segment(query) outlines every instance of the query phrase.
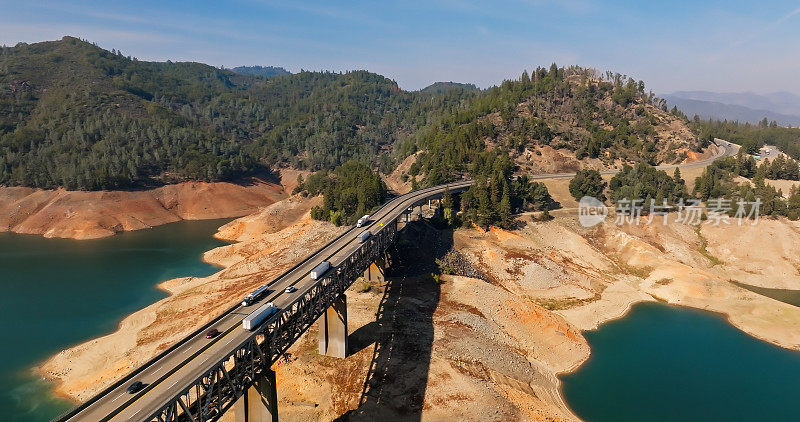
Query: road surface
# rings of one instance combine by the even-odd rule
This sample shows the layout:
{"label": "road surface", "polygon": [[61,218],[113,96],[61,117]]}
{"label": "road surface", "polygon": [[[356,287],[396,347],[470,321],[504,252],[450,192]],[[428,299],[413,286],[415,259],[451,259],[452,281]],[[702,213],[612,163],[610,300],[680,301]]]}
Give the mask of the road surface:
{"label": "road surface", "polygon": [[[416,191],[394,198],[373,215],[370,224],[360,229],[352,228],[319,251],[305,259],[290,271],[269,283],[270,291],[259,301],[247,307],[239,305],[226,312],[211,324],[206,325],[151,362],[137,369],[105,393],[95,397],[62,420],[77,421],[99,421],[104,420],[125,421],[145,419],[158,410],[181,390],[192,383],[230,353],[231,349],[246,341],[253,333],[241,328],[241,320],[263,303],[272,302],[281,309],[302,295],[318,281],[310,279],[309,272],[323,261],[328,261],[335,267],[359,247],[357,235],[365,230],[376,229],[389,224],[401,216],[405,210],[428,197],[443,193],[445,186],[437,186]],[[718,140],[717,151],[711,157],[688,164],[659,166],[664,169],[704,166],[721,157],[736,154],[737,146]],[[571,178],[575,173],[535,174],[532,180]],[[135,394],[126,393],[126,389],[134,381],[140,381],[145,384],[145,389]],[[213,327],[222,333],[213,339],[205,339],[205,332]],[[452,190],[468,187],[472,182],[464,181],[447,185]],[[289,286],[294,286],[297,290],[291,294],[283,291]],[[603,171],[602,174],[613,174],[618,171]]]}

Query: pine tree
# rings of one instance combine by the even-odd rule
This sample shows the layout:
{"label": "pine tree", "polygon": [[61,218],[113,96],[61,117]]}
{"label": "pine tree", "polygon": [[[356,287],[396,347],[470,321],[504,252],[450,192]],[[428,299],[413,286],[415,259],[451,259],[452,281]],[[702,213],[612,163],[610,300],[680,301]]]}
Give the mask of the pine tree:
{"label": "pine tree", "polygon": [[441,200],[441,204],[443,212],[443,215],[449,226],[452,227],[455,225],[455,213],[453,209],[454,203],[452,195],[449,189],[450,188],[446,188],[442,196]]}
{"label": "pine tree", "polygon": [[500,226],[506,229],[511,229],[513,226],[513,217],[511,209],[511,202],[509,193],[509,189],[505,189],[500,202],[498,215]]}

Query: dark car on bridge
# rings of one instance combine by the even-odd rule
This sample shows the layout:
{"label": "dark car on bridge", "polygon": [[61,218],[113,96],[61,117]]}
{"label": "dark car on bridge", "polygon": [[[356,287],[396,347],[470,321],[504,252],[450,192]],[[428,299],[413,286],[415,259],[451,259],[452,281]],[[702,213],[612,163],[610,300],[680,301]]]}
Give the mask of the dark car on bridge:
{"label": "dark car on bridge", "polygon": [[220,331],[219,330],[215,328],[211,328],[206,332],[205,336],[207,339],[211,339],[219,335],[220,333]]}
{"label": "dark car on bridge", "polygon": [[140,391],[144,386],[144,384],[140,381],[135,381],[131,385],[130,384],[126,390],[128,394],[134,394]]}

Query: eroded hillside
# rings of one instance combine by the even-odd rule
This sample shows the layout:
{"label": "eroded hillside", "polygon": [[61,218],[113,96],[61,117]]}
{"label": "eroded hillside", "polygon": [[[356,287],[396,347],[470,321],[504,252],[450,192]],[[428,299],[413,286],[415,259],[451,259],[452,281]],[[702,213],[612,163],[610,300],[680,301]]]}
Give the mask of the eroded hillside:
{"label": "eroded hillside", "polygon": [[[758,226],[688,226],[680,223],[616,226],[610,222],[588,230],[579,225],[571,210],[554,211],[556,219],[544,222],[521,215],[517,230],[467,228],[441,231],[422,221],[407,225],[392,248],[386,283],[355,281],[347,293],[350,355],[342,360],[317,354],[317,328],[313,326],[275,366],[278,379],[279,411],[283,420],[427,420],[576,420],[560,396],[557,374],[577,368],[591,352],[580,331],[594,329],[606,321],[623,316],[635,302],[656,300],[723,313],[733,325],[756,337],[787,348],[800,349],[800,309],[739,287],[732,281],[765,287],[800,288],[800,276],[793,251],[800,243],[800,224],[783,219],[763,219]],[[68,349],[51,358],[41,369],[46,376],[59,382],[58,393],[81,401],[152,356],[340,232],[330,224],[309,219],[310,209],[321,200],[295,196],[221,227],[218,236],[239,242],[207,252],[206,259],[227,267],[211,277],[174,279],[161,285],[173,295],[125,319],[116,333]],[[757,240],[761,246],[758,252],[736,246]]]}

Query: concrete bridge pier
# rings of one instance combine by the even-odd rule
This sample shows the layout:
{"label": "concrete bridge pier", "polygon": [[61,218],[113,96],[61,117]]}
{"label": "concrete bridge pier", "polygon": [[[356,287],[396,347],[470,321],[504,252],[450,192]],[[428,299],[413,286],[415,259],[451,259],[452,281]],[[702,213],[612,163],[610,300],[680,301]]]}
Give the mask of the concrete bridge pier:
{"label": "concrete bridge pier", "polygon": [[261,376],[256,379],[254,383],[234,405],[235,422],[278,422],[277,399],[277,394],[275,373],[270,367]]}
{"label": "concrete bridge pier", "polygon": [[347,357],[348,343],[347,308],[346,294],[342,294],[319,318],[319,333],[318,338],[319,354],[342,358]]}
{"label": "concrete bridge pier", "polygon": [[372,282],[385,283],[385,276],[384,276],[386,265],[386,259],[384,256],[380,256],[365,270],[363,278],[367,282]]}

